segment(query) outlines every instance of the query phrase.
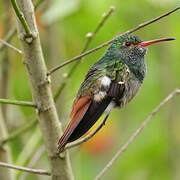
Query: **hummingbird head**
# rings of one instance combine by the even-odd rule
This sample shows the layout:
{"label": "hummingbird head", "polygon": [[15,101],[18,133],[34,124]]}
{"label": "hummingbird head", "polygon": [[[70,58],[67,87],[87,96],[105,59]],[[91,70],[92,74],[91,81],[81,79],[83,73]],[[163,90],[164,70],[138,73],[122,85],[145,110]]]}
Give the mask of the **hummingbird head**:
{"label": "hummingbird head", "polygon": [[174,38],[165,38],[157,39],[149,41],[143,41],[138,37],[134,35],[129,34],[125,34],[118,36],[112,43],[107,52],[106,56],[112,57],[107,59],[115,60],[119,60],[121,62],[126,64],[129,68],[141,82],[144,78],[145,77],[146,69],[145,56],[147,52],[147,47],[150,45],[155,44],[159,42],[174,40]]}

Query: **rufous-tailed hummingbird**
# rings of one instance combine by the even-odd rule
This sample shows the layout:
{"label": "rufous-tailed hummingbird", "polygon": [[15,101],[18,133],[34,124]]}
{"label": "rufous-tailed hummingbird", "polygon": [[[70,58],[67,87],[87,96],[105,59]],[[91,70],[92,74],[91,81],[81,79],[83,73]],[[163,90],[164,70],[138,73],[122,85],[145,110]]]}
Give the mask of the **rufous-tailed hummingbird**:
{"label": "rufous-tailed hummingbird", "polygon": [[70,142],[74,141],[79,138],[87,132],[95,123],[104,112],[110,113],[111,109],[115,107],[122,107],[126,104],[135,96],[144,80],[146,73],[146,65],[145,56],[147,51],[147,47],[150,45],[161,42],[174,40],[174,38],[165,38],[148,41],[142,41],[136,36],[128,34],[124,34],[114,39],[114,40],[103,57],[92,66],[85,77],[85,79],[81,85],[76,98],[74,101],[70,115],[71,120],[59,141],[58,145],[59,152],[62,152],[66,144]]}

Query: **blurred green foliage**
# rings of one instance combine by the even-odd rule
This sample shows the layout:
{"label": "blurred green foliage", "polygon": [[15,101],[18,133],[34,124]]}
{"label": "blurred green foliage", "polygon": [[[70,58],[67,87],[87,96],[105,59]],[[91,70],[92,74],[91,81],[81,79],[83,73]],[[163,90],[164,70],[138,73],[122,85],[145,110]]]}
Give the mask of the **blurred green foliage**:
{"label": "blurred green foliage", "polygon": [[[134,100],[124,108],[120,110],[114,110],[102,131],[91,141],[71,151],[71,158],[73,166],[73,171],[77,180],[92,180],[95,176],[104,166],[117,150],[128,138],[159,102],[176,87],[180,87],[180,53],[179,49],[180,45],[180,12],[176,13],[137,32],[135,34],[146,40],[162,37],[175,37],[177,41],[154,46],[149,48],[147,58],[147,76],[140,91]],[[119,33],[127,30],[143,22],[159,15],[180,4],[178,0],[141,0],[137,1],[129,0],[124,1],[116,0],[87,0],[75,1],[74,3],[62,0],[49,2],[48,5],[42,4],[42,8],[37,13],[37,17],[45,59],[49,68],[61,63],[65,59],[70,58],[80,53],[86,41],[86,34],[93,31],[98,23],[101,19],[103,13],[107,11],[112,4],[116,7],[115,13],[109,19],[93,41],[89,48],[94,47],[103,42],[110,39]],[[180,179],[180,110],[180,97],[177,97],[159,112],[145,130],[141,134],[139,138],[135,141],[106,174],[102,179],[125,180],[176,180]],[[60,118],[64,121],[64,127],[69,120],[68,116],[73,100],[84,77],[90,66],[102,56],[105,50],[101,50],[86,57],[83,62],[79,65],[70,79],[63,93],[59,98],[57,103],[57,107]],[[21,60],[21,56],[11,51],[9,97],[24,100],[31,100],[31,93],[27,77]],[[9,107],[9,131],[12,131],[35,117],[34,110],[27,108]],[[27,141],[35,132],[39,136],[39,130],[35,129],[18,138],[11,143],[14,163],[16,163],[19,155],[27,143]],[[64,79],[64,74],[66,74],[72,65],[70,65],[57,72],[52,76],[52,85],[54,94],[61,83]],[[35,167],[48,169],[48,164],[47,157],[44,155]],[[45,177],[30,175],[26,179],[49,179]],[[17,37],[15,37],[11,43],[20,48]],[[70,3],[70,8],[69,10],[66,3]],[[1,16],[4,13],[0,7]],[[0,27],[3,28],[2,22],[0,22]],[[0,60],[4,56],[0,54]],[[42,145],[42,140],[38,142]],[[65,6],[66,13],[63,8]]]}

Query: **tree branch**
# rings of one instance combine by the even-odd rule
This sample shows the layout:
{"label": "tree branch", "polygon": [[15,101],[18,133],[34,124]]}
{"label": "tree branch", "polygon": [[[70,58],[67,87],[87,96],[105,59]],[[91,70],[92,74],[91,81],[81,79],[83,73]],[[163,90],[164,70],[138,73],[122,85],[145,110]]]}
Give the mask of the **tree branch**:
{"label": "tree branch", "polygon": [[[11,162],[11,158],[9,148],[8,146],[3,146],[5,147],[0,147],[0,161],[1,161],[9,163]],[[7,129],[5,123],[5,121],[2,115],[3,115],[0,107],[0,140],[7,137]],[[13,180],[14,177],[12,171],[8,169],[2,169],[0,166],[0,179],[3,180]]]}
{"label": "tree branch", "polygon": [[26,37],[32,37],[32,34],[29,26],[25,18],[24,14],[23,14],[18,6],[17,2],[15,1],[17,0],[11,0],[12,5],[17,16],[22,25],[23,26],[26,33]]}
{"label": "tree branch", "polygon": [[[41,133],[39,127],[40,126],[36,126],[36,127],[33,132],[32,134],[33,135],[29,137],[28,140],[25,144],[23,148],[19,154],[18,153],[18,158],[16,160],[16,164],[17,164],[21,166],[27,166],[27,164],[30,159],[34,154],[39,146],[40,146],[42,142],[42,138]],[[17,171],[16,170],[15,175],[16,179],[20,179],[21,173],[23,172]]]}
{"label": "tree branch", "polygon": [[[49,78],[47,76],[47,70],[44,59],[43,55],[38,31],[35,19],[34,10],[31,0],[17,0],[18,5],[22,12],[23,12],[32,34],[36,34],[36,35],[31,43],[27,43],[26,39],[20,38],[23,54],[24,54],[23,59],[28,75],[29,80],[30,80],[33,99],[38,108],[37,115],[39,120],[40,128],[46,149],[51,168],[52,174],[52,180],[69,180],[73,179],[68,153],[69,152],[65,153],[64,157],[62,158],[57,155],[57,143],[60,136],[62,132],[62,128],[57,113],[53,99]],[[24,29],[18,21],[18,34],[21,35],[24,31]]]}
{"label": "tree branch", "polygon": [[23,126],[15,130],[11,133],[5,138],[0,141],[0,147],[2,147],[2,146],[10,141],[14,140],[15,138],[28,131],[38,123],[38,120],[37,119],[33,119],[35,120],[31,120],[28,124],[23,125]]}
{"label": "tree branch", "polygon": [[42,175],[51,176],[51,173],[45,170],[40,169],[36,169],[30,168],[19,166],[8,164],[9,163],[0,162],[0,167],[8,168],[12,169],[26,172],[34,174]]}
{"label": "tree branch", "polygon": [[[9,29],[9,31],[5,37],[4,40],[5,42],[9,42],[16,33],[16,29],[14,26],[13,29],[12,27],[10,31]],[[0,51],[4,49],[6,46],[6,45],[2,43],[1,45],[0,43]]]}
{"label": "tree branch", "polygon": [[[45,153],[45,149],[44,145],[41,145],[35,152],[31,157],[31,159],[29,161],[27,166],[31,168],[32,168],[39,162],[41,158],[44,154]],[[22,173],[24,174],[20,175],[19,179],[22,180],[26,180],[27,179],[27,175],[29,174],[25,173]]]}
{"label": "tree branch", "polygon": [[8,104],[22,106],[34,107],[34,108],[38,107],[32,102],[24,101],[15,100],[7,99],[1,99],[0,97],[0,103],[3,104]]}
{"label": "tree branch", "polygon": [[0,46],[2,44],[3,44],[8,47],[17,52],[20,54],[22,54],[22,51],[21,50],[17,48],[5,41],[1,39],[0,40],[0,44],[1,42]]}
{"label": "tree branch", "polygon": [[110,40],[98,46],[97,47],[87,51],[81,54],[74,57],[69,60],[67,60],[63,63],[49,70],[47,73],[48,76],[52,74],[63,67],[69,64],[81,59],[86,56],[102,48],[107,46],[107,45],[111,44],[114,39],[112,40]]}
{"label": "tree branch", "polygon": [[22,54],[22,51],[21,50],[17,48],[5,41],[1,39],[0,38],[0,43],[6,46],[19,53],[20,54]]}
{"label": "tree branch", "polygon": [[[113,6],[111,6],[108,12],[103,14],[102,20],[99,23],[96,28],[92,33],[88,33],[86,37],[87,37],[87,39],[84,47],[81,53],[85,52],[88,48],[88,47],[93,39],[100,30],[104,25],[107,19],[111,16],[115,9],[115,7]],[[78,66],[80,62],[81,61],[77,61],[71,68],[66,76],[66,81],[62,82],[56,93],[54,97],[55,102],[57,99],[58,98],[65,87],[67,83],[67,79],[69,79],[71,77],[75,70]]]}
{"label": "tree branch", "polygon": [[[4,41],[8,42],[13,38],[17,31],[16,32],[16,28],[14,25],[9,31],[4,39]],[[40,1],[36,1],[38,2],[36,3],[34,8],[35,8],[36,11],[40,6],[44,0],[38,0]],[[4,49],[5,46],[6,48],[5,44],[0,44],[0,51]]]}
{"label": "tree branch", "polygon": [[[53,68],[48,71],[47,75],[51,75],[51,74],[65,66],[71,63],[81,59],[81,58],[86,56],[102,48],[107,46],[113,42],[114,38],[98,46],[97,47],[83,53],[74,57],[69,60],[67,60],[63,63]],[[123,33],[122,33],[118,35],[128,34],[127,33],[129,34],[134,32],[157,21],[158,21],[163,18],[175,12],[180,9],[180,6],[173,9],[174,10],[169,11],[166,13],[162,14],[162,15],[145,22]]]}
{"label": "tree branch", "polygon": [[87,39],[86,43],[82,51],[82,53],[86,51],[87,50],[89,45],[92,40],[104,25],[105,23],[115,10],[115,7],[114,6],[110,6],[110,7],[107,13],[104,13],[101,20],[98,24],[96,28],[93,32],[90,32],[86,35]]}
{"label": "tree branch", "polygon": [[34,6],[35,10],[45,1],[43,0],[38,0]]}
{"label": "tree branch", "polygon": [[83,138],[81,138],[81,139],[66,145],[65,149],[64,150],[72,148],[78,146],[92,138],[105,124],[110,114],[107,114],[103,120],[96,129],[89,134]]}
{"label": "tree branch", "polygon": [[[1,89],[0,90],[0,98],[4,98],[5,100],[8,96],[9,91],[9,72],[11,67],[10,66],[10,52],[8,48],[4,50],[6,51],[0,53],[2,58],[1,64],[0,67],[0,78],[1,76],[0,85]],[[0,106],[0,141],[8,136],[8,116],[7,118],[8,107],[4,105],[5,106]],[[2,27],[3,25],[3,34],[4,36],[5,32],[9,31],[11,23],[11,16],[9,12],[11,5],[10,1],[4,0],[2,0],[1,7],[4,13],[3,14],[3,19],[2,17],[3,22]],[[0,147],[0,161],[6,162],[7,163],[11,163],[12,159],[11,152],[8,146],[3,146],[5,147]],[[12,180],[14,179],[14,175],[11,169],[4,169],[0,168],[0,179],[3,180]]]}
{"label": "tree branch", "polygon": [[95,178],[95,180],[99,180],[107,171],[108,170],[110,169],[113,164],[119,157],[123,152],[125,152],[130,144],[135,141],[135,140],[141,133],[151,120],[161,108],[165,105],[174,97],[178,95],[180,95],[180,89],[175,89],[173,92],[168,95],[165,99],[161,101],[159,105],[151,112],[145,120],[136,131],[132,134],[128,140],[118,151],[113,157],[107,164],[100,172]]}

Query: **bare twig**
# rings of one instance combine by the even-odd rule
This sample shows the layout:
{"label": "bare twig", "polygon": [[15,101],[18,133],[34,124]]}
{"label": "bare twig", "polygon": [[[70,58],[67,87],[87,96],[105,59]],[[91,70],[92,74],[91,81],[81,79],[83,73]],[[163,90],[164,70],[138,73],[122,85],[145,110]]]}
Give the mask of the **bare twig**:
{"label": "bare twig", "polygon": [[115,8],[116,7],[112,6],[108,9],[110,10],[106,13],[104,13],[101,20],[94,31],[95,32],[90,32],[86,35],[87,39],[87,40],[84,47],[82,51],[82,53],[86,51],[87,50],[89,45],[92,40],[104,25],[105,23],[115,10]]}
{"label": "bare twig", "polygon": [[[13,38],[16,33],[17,33],[16,28],[14,25],[9,31],[4,39],[4,41],[8,42]],[[38,2],[36,3],[34,8],[36,9],[34,10],[38,9],[44,0],[38,0],[40,1],[36,1]],[[4,49],[5,46],[6,48],[5,44],[0,44],[0,51]]]}
{"label": "bare twig", "polygon": [[8,104],[22,106],[32,107],[36,108],[37,107],[33,102],[23,101],[16,100],[6,99],[0,99],[0,103],[3,104]]}
{"label": "bare twig", "polygon": [[41,145],[36,151],[31,158],[31,159],[28,164],[29,167],[34,167],[39,161],[41,157],[42,157],[45,152],[45,146],[43,145]]}
{"label": "bare twig", "polygon": [[[9,29],[9,31],[6,36],[5,35],[4,41],[9,42],[16,33],[16,29],[14,25],[13,29],[12,27],[10,31]],[[6,46],[5,44],[0,44],[0,51],[4,49]]]}
{"label": "bare twig", "polygon": [[19,49],[10,44],[4,40],[0,39],[0,44],[4,44],[6,46],[19,53],[22,54],[22,51]]}
{"label": "bare twig", "polygon": [[19,8],[17,3],[16,0],[11,0],[12,5],[16,14],[22,25],[23,26],[26,33],[26,37],[32,37],[32,34],[28,24],[23,13],[21,12],[20,8]]}
{"label": "bare twig", "polygon": [[113,164],[119,157],[123,152],[127,150],[128,146],[139,136],[137,135],[140,135],[143,130],[148,124],[151,120],[162,107],[166,104],[174,97],[180,94],[180,89],[176,89],[172,92],[162,101],[160,103],[148,116],[145,120],[136,131],[132,134],[128,140],[118,151],[113,157],[107,164],[100,172],[95,178],[95,180],[99,180],[105,173]]}
{"label": "bare twig", "polygon": [[14,131],[5,138],[1,140],[3,141],[0,142],[0,147],[2,146],[8,142],[13,140],[17,137],[33,128],[38,122],[38,121],[39,120],[36,119],[32,120],[28,123],[25,125],[24,125],[21,127]]}
{"label": "bare twig", "polygon": [[[21,166],[27,166],[28,161],[29,161],[36,151],[38,147],[39,147],[42,142],[42,138],[40,130],[38,126],[37,125],[32,134],[32,137],[31,135],[21,151],[18,155],[18,158],[16,160],[16,164],[20,165]],[[16,179],[20,179],[20,175],[23,173],[19,171],[16,171],[15,174]],[[29,165],[28,167],[30,167]]]}
{"label": "bare twig", "polygon": [[[10,52],[8,48],[7,47],[3,53],[0,53],[0,56],[2,56],[2,60],[0,64],[0,80],[0,98],[4,98],[5,100],[8,96],[9,91],[9,83],[10,59]],[[8,107],[5,105],[4,105],[0,107],[0,132],[0,141],[8,136],[8,115],[7,117],[8,111]],[[9,31],[11,22],[11,16],[9,12],[9,9],[11,5],[10,1],[4,0],[2,0],[1,7],[2,7],[4,12],[4,17],[2,18],[3,34],[4,37],[5,33],[5,32]],[[9,147],[7,146],[3,146],[5,147],[0,147],[0,161],[8,163],[11,163],[12,159],[11,153]],[[3,180],[12,180],[15,178],[11,169],[4,169],[0,168],[0,179]],[[0,40],[0,45],[3,44]],[[2,111],[2,115],[1,113]]]}
{"label": "bare twig", "polygon": [[67,145],[65,148],[65,150],[68,149],[75,147],[87,141],[93,137],[105,124],[109,116],[109,114],[107,114],[103,120],[95,130],[83,138]]}
{"label": "bare twig", "polygon": [[105,47],[111,43],[113,43],[111,42],[115,39],[111,40],[110,40],[98,46],[97,47],[87,51],[81,54],[76,56],[69,60],[67,60],[63,63],[49,70],[47,74],[48,76],[55,72],[56,71],[69,64],[76,61],[81,59],[86,56],[104,47]]}
{"label": "bare twig", "polygon": [[[50,75],[59,69],[73,62],[81,59],[81,58],[86,56],[104,47],[105,47],[113,42],[114,38],[98,46],[97,47],[83,53],[74,57],[69,60],[67,60],[63,63],[49,70],[50,71],[46,74]],[[166,13],[162,14],[162,15],[145,22],[125,32],[120,34],[121,35],[129,33],[127,34],[129,34],[134,32],[157,21],[175,12],[180,9],[180,6],[173,9],[174,10],[169,11]]]}
{"label": "bare twig", "polygon": [[35,10],[39,7],[40,7],[40,5],[45,1],[43,0],[38,0],[34,6]]}
{"label": "bare twig", "polygon": [[[31,158],[28,164],[28,168],[29,167],[33,168],[39,161],[45,152],[45,148],[44,145],[41,145],[36,151]],[[19,180],[26,180],[27,178],[28,173],[27,175],[27,173],[23,173],[19,178]]]}
{"label": "bare twig", "polygon": [[[87,37],[87,40],[83,49],[81,53],[85,52],[88,48],[88,47],[93,39],[99,31],[103,26],[108,18],[111,16],[115,9],[115,7],[113,6],[111,6],[108,12],[103,14],[102,20],[99,23],[95,29],[92,33],[88,33],[86,37]],[[75,70],[78,66],[81,61],[77,61],[71,68],[66,76],[66,81],[62,82],[56,93],[54,97],[55,102],[57,99],[58,98],[65,87],[67,83],[67,79],[71,77]]]}
{"label": "bare twig", "polygon": [[17,170],[26,172],[34,174],[42,175],[51,176],[51,173],[45,170],[39,169],[34,169],[20,166],[12,165],[7,163],[1,162],[0,163],[0,167],[8,168]]}

